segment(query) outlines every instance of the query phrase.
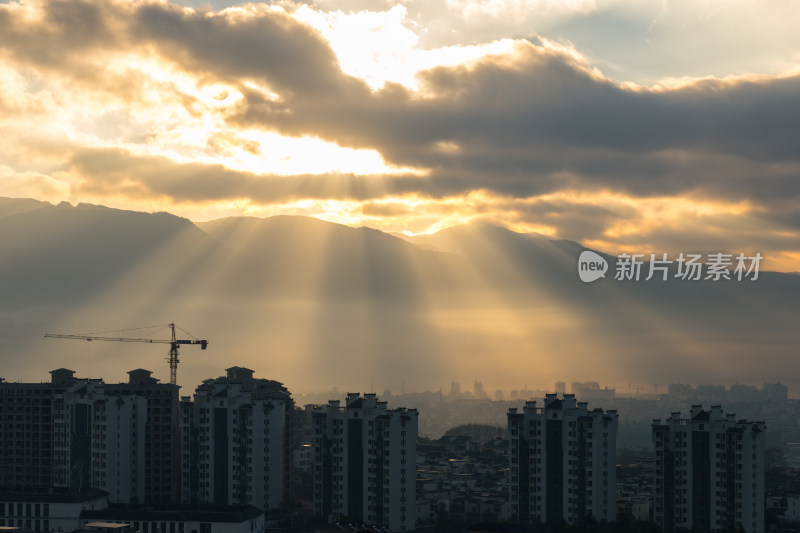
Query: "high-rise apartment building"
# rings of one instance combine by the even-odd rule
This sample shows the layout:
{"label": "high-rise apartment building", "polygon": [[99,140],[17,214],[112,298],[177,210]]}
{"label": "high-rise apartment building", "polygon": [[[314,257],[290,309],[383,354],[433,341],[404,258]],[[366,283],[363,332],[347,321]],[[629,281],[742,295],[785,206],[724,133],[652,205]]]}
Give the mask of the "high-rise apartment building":
{"label": "high-rise apartment building", "polygon": [[0,455],[0,487],[7,490],[47,492],[51,489],[83,490],[97,488],[107,491],[111,502],[126,503],[178,503],[180,493],[178,425],[178,386],[159,383],[149,371],[140,369],[129,372],[129,383],[108,385],[101,380],[75,378],[74,371],[63,368],[51,371],[51,383],[0,383],[0,434],[3,440],[3,451]]}
{"label": "high-rise apartment building", "polygon": [[[111,478],[103,488],[109,491],[112,501],[146,502],[163,504],[180,502],[179,386],[168,383],[159,383],[148,370],[137,369],[129,372],[129,383],[105,384],[104,389],[105,401],[106,469]],[[123,449],[129,447],[131,461],[126,461]],[[116,488],[123,499],[115,500],[113,496]]]}
{"label": "high-rise apartment building", "polygon": [[145,441],[147,414],[147,399],[140,395],[120,395],[107,402],[104,389],[99,389],[97,396],[100,400],[93,404],[94,409],[91,440],[92,472],[93,485],[101,487],[108,492],[110,501],[121,503],[136,503],[146,501],[145,486],[146,473],[145,468]]}
{"label": "high-rise apartment building", "polygon": [[562,399],[555,394],[547,394],[543,404],[538,407],[536,401],[527,401],[521,413],[515,407],[508,410],[508,425],[510,436],[509,463],[509,490],[511,514],[524,524],[565,522],[573,525],[588,517],[601,521],[615,521],[616,457],[616,439],[618,427],[618,416],[616,410],[587,409],[587,402],[577,402],[573,394],[564,394]]}
{"label": "high-rise apartment building", "polygon": [[414,409],[388,409],[386,403],[378,400],[375,394],[349,393],[343,407],[338,400],[331,400],[327,406],[317,406],[313,412],[313,473],[315,514],[330,519],[339,519],[344,517],[395,532],[414,531],[416,520],[416,442],[418,430],[418,412]]}
{"label": "high-rise apartment building", "polygon": [[764,453],[766,425],[762,422],[750,422],[736,419],[734,414],[724,415],[721,406],[713,406],[707,411],[700,405],[692,405],[689,418],[682,418],[679,412],[672,413],[664,422],[657,418],[651,426],[655,455],[654,494],[654,520],[665,532],[690,528],[697,532],[706,531],[742,529],[747,533],[759,533],[764,531]]}
{"label": "high-rise apartment building", "polygon": [[69,485],[69,471],[63,472],[57,479],[55,465],[57,457],[62,462],[67,460],[63,456],[69,450],[60,449],[56,454],[54,436],[69,431],[65,426],[63,400],[57,401],[74,381],[74,372],[64,369],[51,371],[51,381],[47,383],[10,383],[0,379],[0,456],[0,490],[23,491],[46,491],[52,487]]}
{"label": "high-rise apartment building", "polygon": [[[54,381],[58,375],[63,376],[62,383],[69,384],[53,396],[53,414],[54,420],[53,447],[54,487],[62,489],[84,490],[94,486],[98,487],[100,482],[95,476],[94,467],[98,462],[100,452],[105,457],[106,450],[104,445],[100,447],[100,441],[93,438],[99,435],[94,431],[102,420],[98,420],[99,413],[103,412],[105,400],[103,391],[104,383],[98,379],[75,379],[72,371],[60,369],[52,373]],[[104,438],[105,431],[98,436]]]}
{"label": "high-rise apartment building", "polygon": [[218,505],[251,505],[263,510],[278,509],[291,495],[293,464],[293,430],[294,402],[288,390],[280,382],[253,377],[253,370],[240,367],[231,367],[226,370],[226,376],[205,381],[196,389],[193,402],[185,396],[181,403],[182,426],[181,431],[183,478],[182,498],[185,504],[204,503]]}

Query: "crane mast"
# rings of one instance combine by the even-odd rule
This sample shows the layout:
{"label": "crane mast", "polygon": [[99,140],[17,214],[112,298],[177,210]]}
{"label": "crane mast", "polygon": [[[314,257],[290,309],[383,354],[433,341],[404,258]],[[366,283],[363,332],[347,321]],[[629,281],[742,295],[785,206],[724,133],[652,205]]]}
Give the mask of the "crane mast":
{"label": "crane mast", "polygon": [[134,342],[147,343],[170,344],[169,355],[167,359],[170,369],[170,383],[174,385],[177,384],[177,369],[179,361],[179,345],[200,345],[201,349],[205,350],[208,344],[208,340],[194,339],[177,339],[176,330],[176,326],[173,322],[167,325],[171,330],[171,340],[161,339],[125,337],[113,337],[97,335],[51,334],[45,334],[44,337],[50,338],[77,339],[89,341]]}

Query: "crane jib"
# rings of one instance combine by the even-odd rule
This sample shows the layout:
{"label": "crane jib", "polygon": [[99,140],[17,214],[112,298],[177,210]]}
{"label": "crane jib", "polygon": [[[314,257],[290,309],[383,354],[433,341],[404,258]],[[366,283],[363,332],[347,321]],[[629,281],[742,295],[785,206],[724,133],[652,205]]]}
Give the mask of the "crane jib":
{"label": "crane jib", "polygon": [[176,327],[173,323],[169,325],[172,335],[172,340],[145,338],[117,337],[110,337],[93,335],[53,334],[45,334],[44,337],[70,339],[80,339],[88,341],[103,341],[126,342],[171,344],[169,361],[170,371],[170,383],[175,385],[177,381],[178,351],[179,345],[199,345],[203,351],[208,347],[208,341],[199,339],[176,339]]}

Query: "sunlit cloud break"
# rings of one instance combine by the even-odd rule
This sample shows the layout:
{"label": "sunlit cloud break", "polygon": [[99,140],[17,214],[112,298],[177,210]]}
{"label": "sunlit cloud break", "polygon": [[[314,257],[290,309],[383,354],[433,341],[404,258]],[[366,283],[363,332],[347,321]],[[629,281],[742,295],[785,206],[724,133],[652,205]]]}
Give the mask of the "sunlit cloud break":
{"label": "sunlit cloud break", "polygon": [[[634,250],[761,250],[768,270],[800,271],[800,153],[795,132],[800,114],[800,43],[785,25],[800,8],[783,6],[757,24],[751,3],[715,7],[718,18],[707,17],[709,6],[670,5],[670,9],[626,2],[430,2],[396,2],[375,7],[357,2],[282,3],[192,7],[161,1],[51,0],[0,4],[0,136],[0,195],[95,203],[140,210],[168,210],[200,221],[237,214],[301,214],[414,235],[476,220],[489,220],[523,231],[570,239],[616,253]],[[741,42],[724,58],[716,49],[684,54],[680,38],[681,19],[689,42],[704,28],[719,45],[737,37],[717,32],[721,19],[740,32]],[[623,12],[630,24],[616,34],[601,25],[618,21]],[[756,36],[771,24],[774,40],[756,40]],[[653,59],[645,72],[641,59],[648,49]],[[602,29],[609,43],[590,39]]]}

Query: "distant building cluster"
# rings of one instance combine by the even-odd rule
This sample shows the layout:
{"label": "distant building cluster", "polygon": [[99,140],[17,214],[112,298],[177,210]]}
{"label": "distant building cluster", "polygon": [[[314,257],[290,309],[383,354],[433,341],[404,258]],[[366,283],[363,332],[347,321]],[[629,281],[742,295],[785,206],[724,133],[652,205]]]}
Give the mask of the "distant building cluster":
{"label": "distant building cluster", "polygon": [[[664,385],[654,384],[649,388],[628,385],[627,393],[615,387],[601,386],[597,381],[574,381],[568,384],[562,380],[554,383],[554,392],[562,395],[569,392],[581,401],[604,401],[622,397],[657,398],[668,397],[688,402],[710,403],[771,401],[788,400],[788,387],[780,383],[764,383],[760,388],[754,385],[734,384],[727,387],[723,385],[694,385],[675,383]],[[483,382],[475,380],[471,391],[463,389],[459,381],[452,381],[448,392],[443,397],[449,400],[488,399],[489,395],[485,392]],[[496,401],[526,401],[544,397],[549,391],[526,388],[503,390],[495,390],[492,398]]]}
{"label": "distant building cluster", "polygon": [[722,385],[700,385],[696,386],[672,383],[668,385],[668,394],[673,397],[687,401],[714,402],[749,402],[769,400],[788,400],[788,388],[780,383],[764,383],[761,389],[753,385],[733,384],[727,389]]}
{"label": "distant building cluster", "polygon": [[607,400],[615,398],[616,394],[616,389],[607,387],[601,388],[597,382],[591,381],[585,382],[571,382],[571,392],[579,399],[587,401],[592,400]]}
{"label": "distant building cluster", "polygon": [[[598,382],[591,381],[581,382],[575,381],[570,384],[571,392],[578,400],[608,400],[616,397],[616,389],[607,387],[601,388]],[[462,389],[460,382],[452,380],[447,396],[448,400],[465,399],[487,400],[489,396],[485,390],[482,381],[474,380],[472,391]],[[525,387],[520,389],[513,389],[508,391],[498,390],[494,391],[494,400],[499,401],[528,401],[545,396],[548,392],[543,390],[529,389]],[[566,383],[560,381],[555,383],[555,391],[558,395],[567,393]]]}
{"label": "distant building cluster", "polygon": [[[446,395],[447,400],[489,400],[489,395],[484,388],[483,381],[474,380],[472,390],[462,390],[460,381],[452,381],[449,390]],[[527,400],[542,396],[547,393],[546,391],[529,389],[525,387],[521,389],[513,389],[506,392],[502,390],[496,390],[494,393],[494,400],[499,401],[510,401]]]}

